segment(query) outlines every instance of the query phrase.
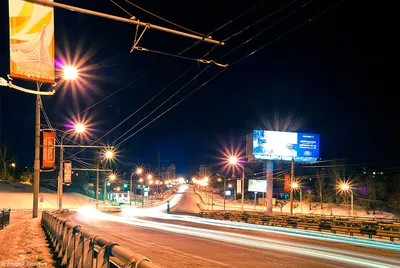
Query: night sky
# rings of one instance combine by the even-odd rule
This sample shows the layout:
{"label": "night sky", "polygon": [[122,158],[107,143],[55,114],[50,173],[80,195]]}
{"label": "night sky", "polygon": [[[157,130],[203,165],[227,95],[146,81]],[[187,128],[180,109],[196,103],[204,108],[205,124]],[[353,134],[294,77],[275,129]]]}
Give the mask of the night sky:
{"label": "night sky", "polygon": [[[119,165],[124,169],[138,162],[156,165],[158,150],[162,159],[176,164],[178,173],[192,172],[201,164],[212,164],[220,154],[217,150],[224,144],[237,144],[254,129],[267,128],[269,122],[274,126],[278,120],[281,131],[288,115],[292,116],[291,130],[322,135],[320,155],[323,159],[344,158],[364,162],[383,163],[397,160],[400,147],[397,141],[398,102],[388,69],[394,53],[390,51],[390,16],[385,16],[385,2],[346,0],[331,9],[340,0],[314,1],[271,0],[264,3],[233,23],[214,33],[212,38],[219,40],[226,38],[288,4],[292,4],[228,41],[226,46],[216,48],[205,58],[216,60],[295,10],[299,10],[217,62],[231,64],[327,9],[325,13],[229,68],[170,111],[133,136],[119,147]],[[43,97],[44,107],[54,127],[63,129],[65,122],[98,101],[162,64],[159,68],[98,105],[81,114],[81,118],[91,118],[93,139],[99,138],[139,108],[196,62],[147,52],[135,51],[130,54],[136,26],[59,9],[55,11],[57,58],[65,57],[67,51],[72,55],[89,53],[85,65],[96,67],[88,71],[87,85],[77,92],[68,87],[61,87],[55,96]],[[200,33],[209,33],[262,1],[153,1],[135,0],[136,4],[170,20]],[[3,86],[0,90],[0,143],[8,143],[20,165],[33,165],[34,147],[34,119],[35,97]],[[136,124],[208,65],[198,63],[185,75],[123,124],[100,141],[109,144]],[[138,46],[173,54],[176,54],[193,44],[194,40],[154,30],[147,30]],[[223,68],[213,65],[135,128],[132,134],[219,72]],[[5,77],[9,73],[8,22],[8,1],[2,1],[0,11],[0,76]],[[108,0],[86,1],[63,0],[59,2],[125,17],[130,17]],[[121,0],[115,0],[142,21],[173,28],[173,26],[136,8]],[[187,57],[200,58],[214,45],[202,43],[183,54]],[[93,151],[77,155],[86,158],[93,158]]]}

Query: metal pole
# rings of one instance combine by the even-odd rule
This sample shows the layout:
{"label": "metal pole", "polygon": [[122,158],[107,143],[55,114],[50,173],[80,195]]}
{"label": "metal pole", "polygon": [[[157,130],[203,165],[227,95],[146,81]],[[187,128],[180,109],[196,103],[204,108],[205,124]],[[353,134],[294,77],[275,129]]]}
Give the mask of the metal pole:
{"label": "metal pole", "polygon": [[213,210],[213,183],[211,178],[211,187],[212,191],[211,196],[211,210]]}
{"label": "metal pole", "polygon": [[242,165],[242,186],[241,184],[242,190],[242,200],[241,209],[241,213],[243,213],[244,207],[244,182],[245,174],[244,165]]}
{"label": "metal pole", "polygon": [[257,200],[256,202],[257,198],[257,192],[254,192],[254,211],[256,211],[256,204]]}
{"label": "metal pole", "polygon": [[[40,116],[41,100],[39,95],[37,95],[36,100],[36,114],[35,135],[35,148],[34,169],[34,175],[33,196],[33,210],[32,217],[35,218],[38,216],[38,206],[39,196],[40,174]],[[38,86],[38,90],[39,92],[39,88]]]}
{"label": "metal pole", "polygon": [[351,216],[355,215],[354,214],[354,200],[353,202],[354,199],[353,194],[353,190],[351,190]]}
{"label": "metal pole", "polygon": [[[290,194],[290,215],[293,215],[293,190],[291,187]],[[293,183],[294,179],[294,159],[292,156],[291,169],[291,184]]]}
{"label": "metal pole", "polygon": [[63,165],[64,159],[63,142],[65,137],[65,133],[61,138],[60,143],[60,165],[59,169],[58,186],[58,208],[61,212],[62,208],[62,199],[63,181]]}
{"label": "metal pole", "polygon": [[142,184],[142,191],[143,189],[142,196],[142,209],[144,206],[144,184]]}
{"label": "metal pole", "polygon": [[224,212],[225,210],[226,196],[226,178],[224,178],[224,188],[223,192],[224,198]]}
{"label": "metal pole", "polygon": [[97,162],[96,183],[96,195],[95,193],[96,199],[96,209],[98,209],[98,194],[99,188],[98,190],[99,182],[99,165],[100,160],[97,161]]}
{"label": "metal pole", "polygon": [[133,18],[124,18],[116,16],[103,13],[81,8],[76,7],[46,0],[25,0],[25,1],[51,7],[56,7],[85,14],[101,17],[113,20],[141,26],[149,29],[153,29],[162,31],[194,39],[206,42],[220,45],[224,45],[224,42],[219,41],[211,39],[211,37],[207,37],[199,36],[179,31],[159,26],[148,23],[142,22]]}
{"label": "metal pole", "polygon": [[129,197],[130,207],[132,207],[132,193],[133,195],[132,188],[133,190],[132,186],[133,180],[132,176],[133,178],[133,173],[131,173],[130,180],[130,193]]}
{"label": "metal pole", "polygon": [[107,188],[107,177],[105,177],[104,180],[104,189],[103,194],[104,192],[103,197],[103,204],[107,203],[106,202]]}
{"label": "metal pole", "polygon": [[301,214],[303,212],[302,209],[302,190],[300,187],[300,200]]}

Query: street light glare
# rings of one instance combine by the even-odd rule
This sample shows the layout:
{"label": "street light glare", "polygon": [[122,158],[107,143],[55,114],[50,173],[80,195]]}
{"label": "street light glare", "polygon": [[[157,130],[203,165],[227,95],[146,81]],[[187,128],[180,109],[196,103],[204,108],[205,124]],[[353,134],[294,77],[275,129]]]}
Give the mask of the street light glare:
{"label": "street light glare", "polygon": [[296,182],[293,182],[291,185],[292,188],[297,189],[299,186],[300,185]]}
{"label": "street light glare", "polygon": [[75,125],[75,132],[78,133],[84,133],[86,128],[84,124],[80,123],[79,123]]}
{"label": "street light glare", "polygon": [[141,168],[137,168],[136,170],[136,174],[140,175],[141,174],[143,173],[143,169]]}
{"label": "street light glare", "polygon": [[341,184],[341,189],[344,191],[346,191],[350,189],[350,185],[345,183]]}
{"label": "street light glare", "polygon": [[109,177],[110,181],[115,181],[116,179],[116,175],[115,174],[111,174]]}
{"label": "street light glare", "polygon": [[114,156],[114,152],[110,150],[107,150],[105,153],[105,158],[108,159],[112,159]]}
{"label": "street light glare", "polygon": [[234,156],[230,156],[229,159],[229,163],[232,165],[236,165],[238,162],[238,158]]}
{"label": "street light glare", "polygon": [[153,178],[154,177],[150,174],[148,174],[147,176],[147,180],[148,178],[149,180]]}
{"label": "street light glare", "polygon": [[78,78],[78,71],[75,67],[66,65],[68,66],[66,66],[63,67],[63,74],[64,72],[63,78],[67,80],[74,80]]}

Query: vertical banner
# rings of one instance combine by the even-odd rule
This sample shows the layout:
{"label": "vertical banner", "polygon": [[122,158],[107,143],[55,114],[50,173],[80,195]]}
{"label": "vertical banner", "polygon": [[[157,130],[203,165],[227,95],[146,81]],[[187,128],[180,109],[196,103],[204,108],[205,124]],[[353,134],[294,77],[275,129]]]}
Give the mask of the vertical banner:
{"label": "vertical banner", "polygon": [[63,166],[64,174],[64,178],[63,183],[68,185],[72,183],[72,162],[70,161],[64,161],[64,168]]}
{"label": "vertical banner", "polygon": [[284,192],[290,192],[291,188],[291,185],[290,174],[285,174],[284,177]]}
{"label": "vertical banner", "polygon": [[54,60],[54,11],[52,7],[47,7],[37,4],[35,4],[21,0],[9,0],[9,31],[10,35],[9,39],[10,45],[10,76],[29,80],[46,82],[51,83],[55,83]]}
{"label": "vertical banner", "polygon": [[236,191],[237,189],[237,194],[241,194],[242,192],[242,185],[241,187],[242,180],[241,179],[237,179],[237,186]]}
{"label": "vertical banner", "polygon": [[55,143],[56,133],[54,132],[44,131],[43,133],[42,142],[43,146],[42,155],[42,168],[49,169],[54,169],[55,167]]}

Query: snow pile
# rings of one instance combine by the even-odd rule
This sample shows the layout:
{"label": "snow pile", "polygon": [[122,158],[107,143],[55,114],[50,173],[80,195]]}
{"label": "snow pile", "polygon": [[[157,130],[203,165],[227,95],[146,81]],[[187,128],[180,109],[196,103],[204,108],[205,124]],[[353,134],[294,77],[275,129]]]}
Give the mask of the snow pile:
{"label": "snow pile", "polygon": [[21,212],[11,212],[11,224],[6,227],[2,230],[0,230],[0,239],[1,243],[0,252],[0,267],[54,267],[54,262],[49,248],[45,238],[45,235],[40,223],[40,218],[30,219],[31,215],[26,213],[21,216]]}

